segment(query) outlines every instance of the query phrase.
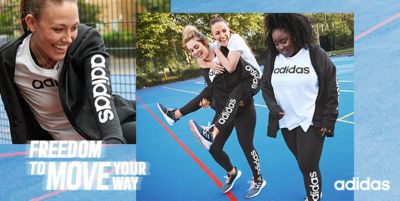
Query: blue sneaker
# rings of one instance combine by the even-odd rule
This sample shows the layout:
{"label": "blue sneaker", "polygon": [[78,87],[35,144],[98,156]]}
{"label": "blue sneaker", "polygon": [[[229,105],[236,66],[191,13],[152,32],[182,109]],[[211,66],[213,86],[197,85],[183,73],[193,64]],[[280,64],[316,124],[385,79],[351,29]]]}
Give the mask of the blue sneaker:
{"label": "blue sneaker", "polygon": [[225,193],[229,192],[232,188],[235,182],[241,175],[241,171],[239,170],[235,167],[236,171],[234,175],[229,176],[229,173],[228,176],[224,176],[226,179],[225,183],[222,185],[221,190],[224,194]]}
{"label": "blue sneaker", "polygon": [[195,122],[194,120],[190,120],[189,123],[190,128],[195,136],[203,147],[208,150],[209,150],[213,142],[213,137],[211,132],[213,128],[214,125],[210,125],[206,127],[202,127]]}
{"label": "blue sneaker", "polygon": [[162,105],[163,104],[157,103],[157,106],[159,110],[163,116],[164,118],[170,126],[173,126],[175,122],[179,120],[180,119],[175,118],[175,111],[178,109],[174,108],[167,108]]}
{"label": "blue sneaker", "polygon": [[261,181],[257,179],[256,181],[254,178],[253,178],[251,182],[251,185],[249,189],[248,188],[248,192],[245,197],[247,198],[251,198],[257,196],[265,186],[266,184],[266,182],[263,178]]}

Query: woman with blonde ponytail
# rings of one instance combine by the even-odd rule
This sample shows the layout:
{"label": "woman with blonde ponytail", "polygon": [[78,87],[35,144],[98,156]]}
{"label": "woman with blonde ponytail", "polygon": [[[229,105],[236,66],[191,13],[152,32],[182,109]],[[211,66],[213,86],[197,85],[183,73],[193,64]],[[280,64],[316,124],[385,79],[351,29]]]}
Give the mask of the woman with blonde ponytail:
{"label": "woman with blonde ponytail", "polygon": [[[213,125],[222,115],[226,127],[220,130],[220,134],[215,137],[204,131],[210,128],[202,128],[191,119],[189,122],[190,127],[202,146],[208,150],[213,158],[227,173],[226,179],[221,188],[222,193],[228,193],[233,187],[236,181],[241,175],[241,171],[231,163],[229,156],[223,149],[234,128],[236,129],[237,137],[242,150],[253,174],[253,181],[245,197],[250,198],[257,196],[265,186],[266,182],[261,175],[261,171],[260,158],[253,144],[254,133],[256,122],[256,114],[253,100],[253,96],[258,92],[260,88],[259,81],[261,77],[257,70],[250,64],[244,60],[239,60],[232,72],[227,72],[218,67],[220,63],[217,57],[214,53],[215,46],[211,45],[206,37],[194,27],[190,25],[183,30],[183,44],[186,50],[194,57],[201,68],[201,73],[207,83],[207,87],[202,90],[199,95],[194,98],[182,108],[176,109],[164,107],[161,103],[157,105],[165,120],[172,125],[180,118],[185,115],[195,111],[202,107],[206,107],[211,106],[216,111],[212,121]],[[222,46],[219,51],[226,56],[229,54],[229,50]],[[230,112],[229,117],[222,112]],[[212,62],[215,66],[205,65]],[[228,118],[232,120],[229,123]]]}

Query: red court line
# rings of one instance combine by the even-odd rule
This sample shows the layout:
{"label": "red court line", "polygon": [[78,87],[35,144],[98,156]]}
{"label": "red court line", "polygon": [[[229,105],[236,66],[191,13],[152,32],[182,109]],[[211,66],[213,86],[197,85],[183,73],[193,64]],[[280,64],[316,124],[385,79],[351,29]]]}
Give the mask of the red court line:
{"label": "red court line", "polygon": [[26,151],[24,152],[18,152],[6,153],[0,154],[0,158],[5,157],[19,156],[24,155],[26,155],[30,152]]}
{"label": "red court line", "polygon": [[395,19],[400,17],[400,13],[398,13],[381,22],[367,30],[368,31],[363,32],[355,37],[354,41],[356,41],[362,38],[372,32],[378,29],[392,21],[395,20]]}
{"label": "red court line", "polygon": [[29,201],[39,201],[53,196],[57,195],[66,191],[67,190],[57,190],[59,191],[54,191],[50,193],[34,198]]}
{"label": "red court line", "polygon": [[[136,96],[137,99],[146,110],[155,118],[158,122],[174,139],[192,158],[207,174],[217,185],[219,187],[223,186],[222,185],[222,184],[218,179],[200,159],[183,143],[167,126],[159,119],[157,115],[155,115],[149,107],[142,101],[140,97]],[[230,192],[226,193],[230,200],[239,200]]]}

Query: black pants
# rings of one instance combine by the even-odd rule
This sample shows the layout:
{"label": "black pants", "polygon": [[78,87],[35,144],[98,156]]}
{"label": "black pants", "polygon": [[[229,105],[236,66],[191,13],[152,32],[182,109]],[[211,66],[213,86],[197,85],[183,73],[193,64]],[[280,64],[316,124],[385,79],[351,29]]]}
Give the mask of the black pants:
{"label": "black pants", "polygon": [[[258,93],[260,89],[260,76],[254,67],[248,66],[244,68],[248,70],[242,70],[242,83],[238,84],[230,93],[224,108],[219,114],[216,120],[214,121],[215,125],[219,130],[227,128],[230,123],[234,120],[238,111],[240,102],[241,100],[246,105],[253,104],[253,99],[252,97]],[[200,102],[203,98],[210,99],[208,96],[211,92],[210,93],[211,88],[207,87],[198,95],[191,100],[185,105],[179,109],[183,116],[189,113],[196,111],[201,108],[199,105]]]}
{"label": "black pants", "polygon": [[[233,166],[226,152],[223,151],[223,148],[234,127],[237,133],[237,137],[242,150],[243,151],[253,174],[254,178],[261,176],[260,169],[260,159],[258,154],[254,147],[253,143],[254,133],[256,122],[256,112],[253,103],[245,107],[240,107],[237,114],[232,122],[226,126],[226,128],[222,129],[215,139],[211,146],[209,151],[216,162],[221,166],[228,172],[232,170]],[[218,111],[214,117],[213,122],[217,120],[219,114]]]}
{"label": "black pants", "polygon": [[297,161],[303,176],[304,184],[307,195],[309,201],[314,201],[320,200],[320,198],[322,187],[322,177],[320,172],[319,163],[321,155],[325,137],[321,135],[320,129],[310,126],[306,133],[300,126],[290,131],[285,128],[281,130],[283,134],[284,139],[288,147],[295,157]]}
{"label": "black pants", "polygon": [[[207,94],[211,93],[208,91],[212,89],[209,87],[205,88],[204,88],[200,94],[199,94],[191,100],[181,108],[179,110],[183,116],[192,112],[196,111],[201,108],[199,105],[203,98],[209,99],[208,97],[209,95]],[[210,99],[209,101],[211,101]]]}
{"label": "black pants", "polygon": [[219,129],[223,129],[228,128],[228,126],[236,117],[237,112],[239,108],[240,101],[243,101],[244,105],[253,104],[253,96],[257,94],[261,87],[261,77],[260,73],[256,69],[256,68],[250,65],[245,63],[241,60],[243,67],[241,73],[241,78],[242,82],[234,88],[230,94],[228,99],[223,110],[219,115],[215,122],[215,126]]}

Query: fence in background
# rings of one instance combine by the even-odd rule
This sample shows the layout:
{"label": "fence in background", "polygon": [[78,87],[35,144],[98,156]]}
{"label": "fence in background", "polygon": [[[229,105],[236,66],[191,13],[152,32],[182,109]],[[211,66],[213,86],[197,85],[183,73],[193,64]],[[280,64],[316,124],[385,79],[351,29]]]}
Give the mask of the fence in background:
{"label": "fence in background", "polygon": [[[136,81],[136,66],[134,42],[135,23],[135,5],[134,0],[79,0],[78,5],[81,24],[82,23],[96,28],[103,37],[107,50],[110,54],[110,68],[113,93],[118,94],[129,99],[135,99]],[[0,45],[10,40],[16,39],[21,33],[21,29],[19,23],[19,0],[0,0]],[[0,143],[11,143],[8,119],[2,101],[0,101]]]}
{"label": "fence in background", "polygon": [[137,13],[156,12],[169,12],[170,10],[170,0],[138,0],[136,1],[137,9]]}

